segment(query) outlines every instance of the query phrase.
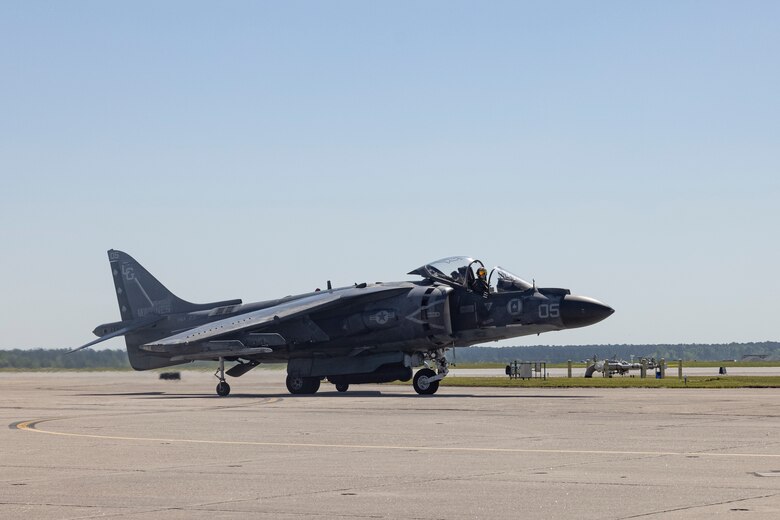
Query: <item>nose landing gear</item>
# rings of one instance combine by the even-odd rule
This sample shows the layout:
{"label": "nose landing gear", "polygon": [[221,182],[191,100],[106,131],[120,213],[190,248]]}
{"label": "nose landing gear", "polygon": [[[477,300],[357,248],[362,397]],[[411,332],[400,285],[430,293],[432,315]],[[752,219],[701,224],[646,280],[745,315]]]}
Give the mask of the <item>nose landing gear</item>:
{"label": "nose landing gear", "polygon": [[424,353],[426,360],[431,360],[436,363],[438,373],[427,367],[419,370],[415,375],[413,381],[413,387],[416,392],[421,395],[430,395],[435,394],[439,387],[439,383],[448,375],[448,363],[445,354],[446,349],[441,348],[434,351]]}
{"label": "nose landing gear", "polygon": [[413,387],[416,392],[421,395],[432,395],[438,390],[439,384],[439,380],[434,380],[436,373],[432,370],[428,368],[423,368],[416,373],[413,380]]}

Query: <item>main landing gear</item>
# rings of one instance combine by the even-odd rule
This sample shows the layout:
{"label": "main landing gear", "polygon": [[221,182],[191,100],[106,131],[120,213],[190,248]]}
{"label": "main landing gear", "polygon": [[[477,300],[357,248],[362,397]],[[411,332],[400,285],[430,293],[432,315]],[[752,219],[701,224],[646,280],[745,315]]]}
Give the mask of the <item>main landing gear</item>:
{"label": "main landing gear", "polygon": [[420,369],[415,375],[413,381],[414,390],[421,395],[430,395],[435,394],[439,387],[440,381],[446,377],[448,373],[448,364],[445,355],[445,349],[438,349],[432,352],[425,353],[426,365],[429,364],[427,360],[431,360],[436,364],[438,373],[427,367]]}
{"label": "main landing gear", "polygon": [[230,388],[229,384],[225,381],[225,375],[224,358],[220,356],[219,361],[219,366],[217,370],[214,375],[219,379],[219,383],[216,387],[216,392],[219,396],[224,397],[230,394]]}
{"label": "main landing gear", "polygon": [[320,378],[316,377],[310,377],[294,376],[288,375],[286,379],[286,384],[288,391],[292,394],[312,394],[316,393],[320,386]]}

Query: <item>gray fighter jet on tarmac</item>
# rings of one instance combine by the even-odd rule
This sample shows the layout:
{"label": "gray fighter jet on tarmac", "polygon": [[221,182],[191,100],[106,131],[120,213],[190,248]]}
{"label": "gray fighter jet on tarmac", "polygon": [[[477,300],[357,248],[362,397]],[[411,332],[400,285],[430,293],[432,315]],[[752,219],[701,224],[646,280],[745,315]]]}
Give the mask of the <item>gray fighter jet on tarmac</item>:
{"label": "gray fighter jet on tarmac", "polygon": [[[92,332],[100,338],[71,351],[83,349],[116,336],[124,336],[130,363],[135,370],[147,370],[201,360],[218,361],[216,394],[226,396],[231,392],[225,376],[239,377],[261,363],[287,362],[287,388],[291,394],[314,394],[325,379],[343,393],[353,384],[411,380],[414,367],[425,366],[414,374],[413,387],[418,394],[434,394],[448,372],[447,349],[551,331],[588,326],[612,315],[613,309],[591,298],[571,295],[568,289],[538,288],[498,266],[488,273],[481,261],[465,257],[451,257],[427,264],[407,274],[421,276],[423,280],[382,283],[363,283],[324,290],[247,304],[238,299],[197,305],[178,298],[127,253],[109,249],[108,254],[122,321],[100,325]],[[225,362],[236,363],[226,371]]]}

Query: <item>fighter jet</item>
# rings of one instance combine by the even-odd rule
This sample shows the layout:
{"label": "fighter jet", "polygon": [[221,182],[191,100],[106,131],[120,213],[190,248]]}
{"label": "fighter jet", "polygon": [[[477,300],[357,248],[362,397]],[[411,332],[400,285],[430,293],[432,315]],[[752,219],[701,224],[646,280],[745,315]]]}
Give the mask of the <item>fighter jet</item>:
{"label": "fighter jet", "polygon": [[[434,394],[449,371],[445,350],[527,335],[587,326],[605,319],[615,311],[597,300],[571,294],[568,289],[540,288],[497,266],[488,273],[482,261],[462,256],[445,258],[422,266],[408,273],[422,278],[414,281],[363,283],[333,289],[328,281],[327,289],[248,304],[239,299],[197,305],[178,298],[127,253],[109,249],[108,255],[122,321],[99,325],[93,331],[99,338],[71,351],[86,348],[113,337],[124,336],[130,363],[135,370],[148,370],[200,360],[216,360],[217,395],[226,396],[231,392],[225,376],[238,377],[262,363],[287,362],[286,386],[291,394],[315,394],[325,380],[342,393],[355,384],[413,380],[414,391],[422,395]],[[234,363],[227,371],[225,362]]]}

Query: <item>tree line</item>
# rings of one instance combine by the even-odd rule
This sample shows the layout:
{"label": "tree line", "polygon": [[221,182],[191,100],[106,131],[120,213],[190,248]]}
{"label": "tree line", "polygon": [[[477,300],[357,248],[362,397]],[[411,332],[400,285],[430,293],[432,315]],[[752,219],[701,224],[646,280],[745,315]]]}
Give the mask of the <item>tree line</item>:
{"label": "tree line", "polygon": [[7,350],[0,350],[0,369],[25,369],[29,370],[54,369],[131,369],[126,351],[109,349],[105,350],[95,350],[87,349],[70,354],[68,354],[69,349],[45,349],[39,348],[28,350],[19,349]]}
{"label": "tree line", "polygon": [[[591,360],[595,355],[598,359],[616,358],[626,360],[643,358],[656,358],[711,361],[720,360],[740,360],[744,358],[780,360],[780,342],[766,342],[718,344],[646,344],[551,346],[475,347],[461,348],[448,352],[448,359],[461,363],[506,363],[516,360],[558,362]],[[125,350],[95,350],[87,349],[68,355],[68,349],[39,349],[26,349],[0,350],[0,369],[42,370],[51,369],[112,369],[123,370],[131,368]]]}

